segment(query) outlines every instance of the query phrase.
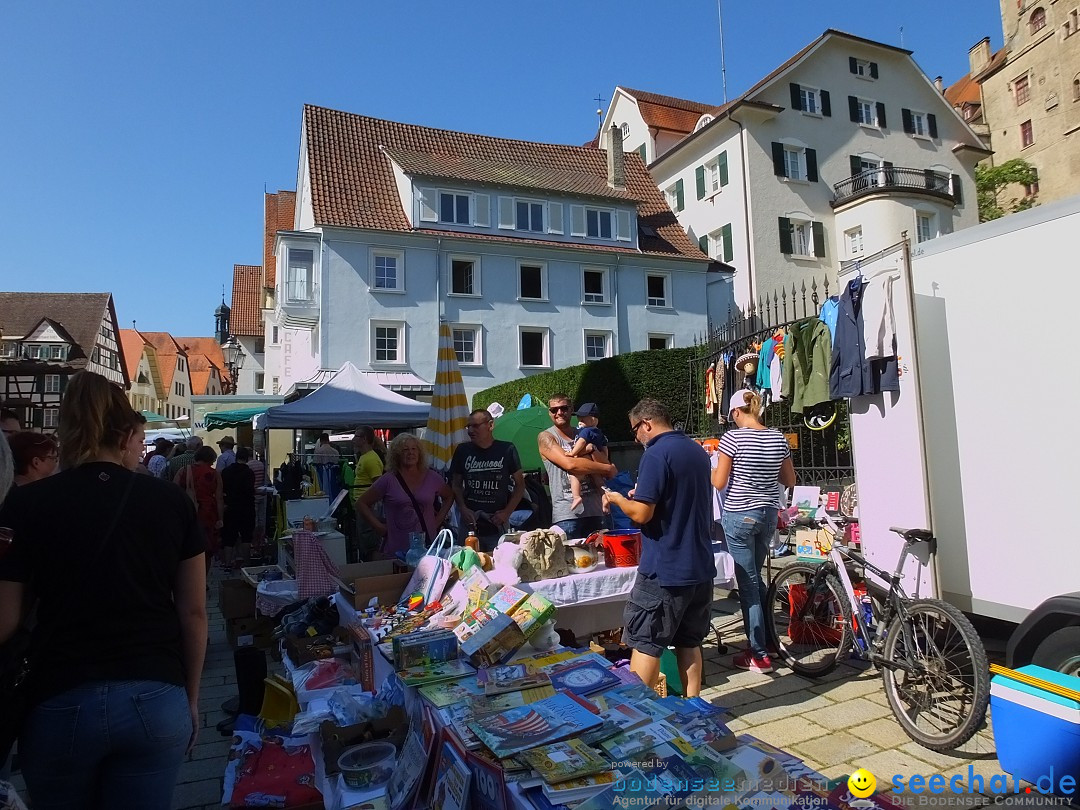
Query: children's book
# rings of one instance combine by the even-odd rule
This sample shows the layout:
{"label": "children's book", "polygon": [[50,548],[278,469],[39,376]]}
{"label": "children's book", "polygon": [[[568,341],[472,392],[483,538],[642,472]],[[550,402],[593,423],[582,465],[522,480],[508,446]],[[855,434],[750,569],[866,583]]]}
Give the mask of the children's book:
{"label": "children's book", "polygon": [[611,667],[611,662],[603,656],[597,653],[590,651],[584,651],[582,652],[576,652],[573,656],[545,666],[538,666],[537,670],[548,672],[550,675],[559,670],[580,665],[587,662],[593,662],[597,665],[606,669]]}
{"label": "children's book", "polygon": [[419,786],[427,766],[431,750],[424,743],[420,729],[410,728],[400,755],[395,765],[393,774],[387,786],[387,793],[391,808],[403,807],[410,800]]}
{"label": "children's book", "polygon": [[542,792],[554,803],[566,803],[580,801],[596,795],[615,783],[619,777],[619,773],[611,770],[606,771],[553,784],[546,783],[542,785]]}
{"label": "children's book", "polygon": [[509,692],[514,692],[546,686],[551,684],[550,676],[545,673],[531,673],[521,677],[507,680],[491,681],[485,684],[485,696],[497,695]]}
{"label": "children's book", "polygon": [[473,709],[476,714],[507,710],[513,708],[521,707],[554,696],[556,691],[549,685],[545,685],[521,691],[511,692],[491,696],[481,695],[472,700]]}
{"label": "children's book", "polygon": [[522,751],[516,758],[523,761],[539,773],[545,782],[552,784],[573,780],[611,770],[610,762],[598,754],[595,750],[576,739],[569,739]]}
{"label": "children's book", "polygon": [[516,608],[524,602],[530,596],[527,592],[507,584],[491,597],[488,601],[488,605],[494,608],[500,612],[508,615],[513,613]]}
{"label": "children's book", "polygon": [[483,688],[476,684],[475,675],[454,681],[440,682],[419,686],[419,693],[436,708],[441,708],[483,695]]}
{"label": "children's book", "polygon": [[680,736],[675,729],[663,722],[656,721],[622,733],[615,737],[600,744],[602,749],[615,761],[627,760],[636,754],[653,749],[658,745],[674,740]]}
{"label": "children's book", "polygon": [[472,772],[465,759],[465,754],[456,747],[450,735],[443,735],[438,751],[430,805],[431,810],[466,810],[470,807],[469,794]]}
{"label": "children's book", "polygon": [[550,675],[552,686],[556,689],[565,689],[583,696],[615,687],[621,683],[620,679],[610,671],[609,666],[603,666],[594,661],[590,660],[552,671]]}
{"label": "children's book", "polygon": [[415,666],[398,672],[398,676],[402,679],[403,683],[410,686],[417,686],[451,680],[460,679],[464,676],[475,675],[476,669],[463,660],[455,659],[447,661]]}
{"label": "children's book", "polygon": [[570,693],[562,690],[551,697],[523,706],[478,717],[469,726],[496,756],[505,757],[544,744],[575,736],[602,723],[599,717],[583,702]]}
{"label": "children's book", "polygon": [[511,663],[513,664],[500,665],[492,667],[482,667],[477,670],[477,682],[481,685],[485,685],[490,682],[509,680],[523,677],[533,672],[530,666],[524,663]]}
{"label": "children's book", "polygon": [[657,788],[656,780],[650,779],[639,771],[631,769],[628,773],[619,775],[611,786],[578,804],[574,810],[613,810],[617,808],[633,807],[648,808],[652,807],[664,799],[666,794]]}
{"label": "children's book", "polygon": [[481,747],[482,743],[467,725],[475,716],[472,705],[467,701],[454,704],[438,710],[443,725],[452,729],[467,750],[475,750]]}
{"label": "children's book", "polygon": [[475,810],[508,810],[509,803],[503,769],[488,759],[470,751],[466,756],[466,760],[473,774],[472,784],[470,794],[470,803]]}

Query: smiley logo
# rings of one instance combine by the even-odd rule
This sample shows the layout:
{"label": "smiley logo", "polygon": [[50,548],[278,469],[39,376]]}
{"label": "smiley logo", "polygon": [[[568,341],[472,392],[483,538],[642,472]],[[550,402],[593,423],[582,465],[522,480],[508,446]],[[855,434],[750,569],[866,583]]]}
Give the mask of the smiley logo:
{"label": "smiley logo", "polygon": [[858,798],[866,798],[872,795],[876,788],[876,779],[874,775],[866,769],[861,768],[849,775],[848,784],[848,788],[851,794]]}

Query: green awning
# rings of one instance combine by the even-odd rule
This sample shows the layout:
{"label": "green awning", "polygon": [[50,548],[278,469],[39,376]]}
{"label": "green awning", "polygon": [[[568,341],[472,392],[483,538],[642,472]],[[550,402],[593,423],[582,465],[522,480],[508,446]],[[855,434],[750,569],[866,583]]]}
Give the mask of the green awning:
{"label": "green awning", "polygon": [[172,421],[161,415],[148,410],[142,410],[141,414],[147,422],[161,422]]}
{"label": "green awning", "polygon": [[246,425],[250,426],[253,418],[267,410],[265,406],[207,413],[204,420],[206,429],[216,429]]}

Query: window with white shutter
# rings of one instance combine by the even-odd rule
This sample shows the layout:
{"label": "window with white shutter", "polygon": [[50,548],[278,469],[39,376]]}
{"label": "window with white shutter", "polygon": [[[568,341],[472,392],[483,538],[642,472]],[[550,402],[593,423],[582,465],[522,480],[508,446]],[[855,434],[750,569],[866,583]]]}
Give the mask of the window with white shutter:
{"label": "window with white shutter", "polygon": [[563,234],[563,204],[560,202],[550,202],[548,205],[548,229],[549,233],[558,234]]}
{"label": "window with white shutter", "polygon": [[618,210],[616,220],[616,239],[620,241],[632,241],[631,232],[631,216],[630,211]]}
{"label": "window with white shutter", "polygon": [[435,191],[428,189],[422,189],[419,193],[420,220],[427,222],[438,222],[438,212],[435,206]]}
{"label": "window with white shutter", "polygon": [[585,210],[584,206],[578,205],[570,205],[571,231],[571,235],[576,236],[586,236]]}
{"label": "window with white shutter", "polygon": [[515,228],[515,214],[514,197],[499,196],[499,216],[498,225],[499,229],[506,229],[511,230]]}
{"label": "window with white shutter", "polygon": [[478,227],[490,227],[490,197],[486,194],[474,194],[474,225]]}

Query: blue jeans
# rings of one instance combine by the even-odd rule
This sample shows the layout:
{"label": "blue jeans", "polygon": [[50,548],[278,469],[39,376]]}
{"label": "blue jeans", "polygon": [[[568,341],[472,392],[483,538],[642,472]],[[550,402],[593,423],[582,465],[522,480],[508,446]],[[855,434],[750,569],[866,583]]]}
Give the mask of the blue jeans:
{"label": "blue jeans", "polygon": [[777,525],[777,509],[772,507],[736,512],[724,512],[722,522],[728,549],[734,560],[736,577],[745,630],[751,648],[757,656],[767,655],[764,619],[767,586],[761,575],[761,569],[769,552],[769,544]]}
{"label": "blue jeans", "polygon": [[571,518],[559,521],[554,525],[558,526],[567,534],[567,539],[583,538],[594,532],[606,529],[608,524],[607,516],[600,516]]}
{"label": "blue jeans", "polygon": [[180,686],[154,681],[103,681],[88,683],[41,702],[31,710],[18,743],[25,781],[35,810],[43,810],[108,807],[112,810],[170,810],[173,792],[192,729],[186,690]]}

